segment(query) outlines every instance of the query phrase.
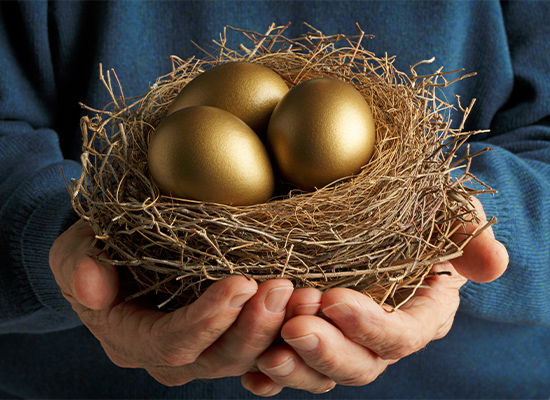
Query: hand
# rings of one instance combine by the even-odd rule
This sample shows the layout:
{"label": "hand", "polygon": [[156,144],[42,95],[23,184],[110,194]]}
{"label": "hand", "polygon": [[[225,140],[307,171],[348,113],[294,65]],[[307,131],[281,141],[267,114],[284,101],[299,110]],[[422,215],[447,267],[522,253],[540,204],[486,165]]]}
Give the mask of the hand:
{"label": "hand", "polygon": [[[459,303],[459,290],[469,279],[478,282],[490,282],[504,273],[508,263],[508,255],[504,246],[495,240],[493,230],[489,227],[469,243],[460,258],[433,267],[433,271],[451,271],[452,276],[436,275],[428,278],[425,283],[429,288],[419,289],[411,299],[395,312],[388,312],[368,297],[350,289],[332,289],[323,294],[313,289],[296,290],[287,307],[291,317],[284,325],[281,334],[287,344],[271,348],[258,358],[259,372],[250,372],[244,375],[241,380],[244,387],[257,395],[268,396],[277,394],[284,386],[320,393],[330,390],[337,384],[358,386],[368,384],[377,378],[388,365],[423,348],[431,341],[444,337],[451,328]],[[480,219],[484,221],[486,217],[480,202],[474,197],[473,201]],[[473,232],[476,225],[468,224],[465,231]],[[319,309],[331,322],[316,315]]]}
{"label": "hand", "polygon": [[192,380],[241,375],[255,366],[257,357],[270,346],[279,333],[285,317],[285,308],[293,290],[291,282],[285,279],[270,280],[259,285],[254,281],[241,276],[233,276],[215,283],[197,300],[190,305],[169,313],[140,306],[139,300],[125,301],[119,294],[119,280],[116,268],[110,265],[99,263],[88,255],[94,236],[87,223],[79,221],[58,238],[50,251],[50,266],[64,295],[85,324],[101,343],[108,357],[119,367],[143,368],[158,381],[169,386],[184,384]]}

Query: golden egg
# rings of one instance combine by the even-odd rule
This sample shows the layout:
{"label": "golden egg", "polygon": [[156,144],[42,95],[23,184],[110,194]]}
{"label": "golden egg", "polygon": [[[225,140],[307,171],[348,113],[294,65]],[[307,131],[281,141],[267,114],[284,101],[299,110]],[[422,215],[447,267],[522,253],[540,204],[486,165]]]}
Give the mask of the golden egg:
{"label": "golden egg", "polygon": [[269,68],[256,63],[244,62],[231,62],[216,66],[197,76],[185,86],[181,90],[168,109],[168,115],[180,109],[196,105],[207,105],[223,109],[237,116],[261,136],[265,134],[271,113],[279,101],[289,90],[284,80],[275,72]]}
{"label": "golden egg", "polygon": [[152,135],[148,150],[148,164],[150,172],[159,189],[164,193],[180,198],[234,205],[249,205],[267,201],[274,191],[274,176],[268,153],[260,139],[249,126],[229,112],[209,106],[194,106],[182,109],[170,115],[160,123]]}
{"label": "golden egg", "polygon": [[316,78],[304,82],[291,89],[283,98],[274,110],[268,127],[267,138],[271,150],[284,179],[302,189],[309,190],[322,187],[338,179],[357,174],[369,160],[374,150],[375,134],[375,126],[371,109],[359,91],[352,84],[333,78]]}

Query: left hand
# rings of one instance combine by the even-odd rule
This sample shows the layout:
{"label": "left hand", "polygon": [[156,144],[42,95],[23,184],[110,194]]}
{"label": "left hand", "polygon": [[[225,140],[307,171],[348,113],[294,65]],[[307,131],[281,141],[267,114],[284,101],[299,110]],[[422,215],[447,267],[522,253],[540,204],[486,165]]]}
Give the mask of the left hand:
{"label": "left hand", "polygon": [[[74,224],[55,241],[50,252],[50,266],[63,294],[89,330],[100,342],[108,358],[119,367],[144,369],[156,380],[167,386],[182,385],[192,380],[219,378],[229,376],[240,376],[254,366],[257,358],[271,345],[279,333],[286,316],[286,306],[293,290],[292,283],[286,279],[272,279],[259,284],[243,276],[232,276],[215,282],[193,303],[170,312],[152,308],[140,299],[126,300],[120,285],[118,268],[108,263],[102,263],[88,254],[95,235],[87,222],[80,220]],[[92,250],[99,254],[100,248]]]}
{"label": "left hand", "polygon": [[[459,303],[459,289],[469,280],[480,282],[491,282],[504,273],[508,263],[508,254],[503,245],[495,239],[493,230],[489,227],[471,241],[465,248],[462,257],[432,267],[434,271],[450,271],[451,275],[433,275],[423,282],[430,288],[419,289],[413,297],[395,312],[388,312],[367,296],[353,290],[339,288],[330,290],[323,294],[315,289],[304,289],[296,290],[287,307],[287,321],[280,332],[286,344],[272,347],[260,356],[257,362],[260,372],[250,372],[244,375],[241,380],[244,387],[257,395],[270,396],[277,394],[286,386],[316,393],[322,393],[330,390],[337,384],[358,386],[368,384],[377,378],[387,366],[423,348],[431,341],[444,337],[451,328]],[[486,219],[481,203],[475,197],[473,201],[482,222]],[[328,317],[330,321],[317,316],[319,309]],[[468,223],[466,230],[472,233],[476,226]]]}

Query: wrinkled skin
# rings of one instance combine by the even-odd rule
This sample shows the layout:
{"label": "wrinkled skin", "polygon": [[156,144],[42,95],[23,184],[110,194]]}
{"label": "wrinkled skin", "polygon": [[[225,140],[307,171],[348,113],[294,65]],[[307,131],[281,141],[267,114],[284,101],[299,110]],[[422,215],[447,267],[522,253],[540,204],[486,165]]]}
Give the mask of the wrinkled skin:
{"label": "wrinkled skin", "polygon": [[[359,386],[368,384],[377,378],[387,366],[425,347],[430,341],[442,338],[449,332],[459,305],[459,289],[469,280],[480,282],[490,282],[503,274],[508,264],[508,254],[504,246],[495,239],[493,231],[490,227],[470,241],[460,258],[434,266],[433,271],[451,271],[451,275],[436,275],[428,278],[425,283],[429,288],[419,289],[412,298],[395,312],[387,312],[370,298],[350,289],[335,288],[322,294],[314,289],[296,290],[287,307],[288,319],[281,332],[286,344],[271,348],[260,356],[257,363],[260,371],[247,373],[242,378],[243,386],[257,395],[270,396],[279,393],[283,387],[292,387],[318,393],[329,391],[337,384]],[[473,197],[472,201],[482,222],[487,220],[480,202]],[[473,232],[477,226],[469,223],[465,228],[467,232]],[[452,240],[461,240],[462,227]],[[318,316],[320,309],[331,321]]]}
{"label": "wrinkled skin", "polygon": [[[194,379],[206,379],[240,375],[244,388],[258,395],[269,396],[279,393],[285,386],[317,393],[328,391],[336,385],[364,385],[374,380],[389,365],[424,347],[429,342],[443,337],[450,329],[459,304],[459,288],[468,281],[488,282],[498,278],[505,270],[509,260],[506,249],[495,239],[491,227],[467,244],[463,257],[434,266],[435,270],[453,271],[451,276],[442,275],[430,277],[426,282],[430,288],[418,290],[412,299],[395,312],[387,312],[368,297],[349,289],[332,289],[323,294],[315,289],[294,289],[290,280],[277,279],[259,283],[241,276],[233,276],[215,283],[194,303],[172,312],[166,312],[142,305],[139,300],[125,301],[120,289],[118,272],[114,266],[99,263],[88,255],[94,234],[85,222],[79,221],[57,239],[50,252],[50,266],[64,295],[85,324],[100,342],[111,361],[121,367],[142,368],[161,383],[170,386],[182,385]],[[474,198],[474,202],[482,221],[485,217],[481,204]],[[273,344],[279,333],[285,341],[280,344]],[[466,227],[471,233],[476,227],[470,224]]]}

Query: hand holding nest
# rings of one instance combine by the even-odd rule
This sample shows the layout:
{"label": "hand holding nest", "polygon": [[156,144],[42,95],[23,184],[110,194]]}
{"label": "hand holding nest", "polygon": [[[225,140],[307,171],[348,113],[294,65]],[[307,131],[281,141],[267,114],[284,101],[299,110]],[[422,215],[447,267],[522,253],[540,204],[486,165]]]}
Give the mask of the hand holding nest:
{"label": "hand holding nest", "polygon": [[200,298],[190,305],[170,313],[155,310],[142,305],[140,300],[124,301],[123,289],[119,290],[119,279],[116,267],[99,263],[87,254],[94,236],[87,223],[81,221],[74,225],[57,239],[50,253],[50,265],[62,292],[84,323],[101,343],[111,361],[121,367],[145,369],[158,381],[168,386],[182,385],[192,380],[242,375],[254,367],[257,359],[273,342],[279,333],[284,320],[287,303],[293,291],[292,283],[286,279],[274,279],[259,284],[242,276],[233,276],[213,284]]}
{"label": "hand holding nest", "polygon": [[[257,395],[269,396],[277,394],[286,386],[321,393],[330,390],[337,384],[359,386],[372,382],[391,364],[425,347],[430,341],[443,338],[451,328],[459,303],[459,290],[467,281],[486,282],[494,280],[504,273],[508,263],[508,255],[505,248],[494,237],[492,229],[487,228],[466,246],[462,257],[433,267],[434,271],[449,271],[451,275],[435,275],[426,279],[425,284],[430,288],[420,288],[411,299],[395,312],[386,312],[370,298],[353,290],[340,288],[329,290],[323,294],[313,289],[300,289],[295,291],[288,310],[292,317],[283,327],[281,333],[287,344],[271,348],[257,359],[260,372],[247,373],[242,379],[243,386]],[[475,197],[473,203],[482,222],[486,218],[481,204]],[[469,223],[465,228],[466,232],[473,232],[476,226]],[[319,309],[329,320],[318,317]]]}
{"label": "hand holding nest", "polygon": [[[430,341],[441,338],[449,331],[459,303],[458,289],[469,279],[480,282],[488,282],[500,276],[507,267],[508,257],[505,248],[495,239],[489,227],[468,244],[463,256],[451,262],[434,266],[435,270],[452,272],[452,276],[436,275],[426,279],[427,288],[420,288],[413,297],[395,312],[389,313],[368,297],[353,290],[338,288],[322,293],[312,288],[293,290],[291,282],[285,279],[272,279],[259,284],[240,276],[234,276],[215,283],[195,303],[170,313],[153,310],[141,306],[139,300],[125,301],[119,290],[118,272],[114,266],[98,263],[87,254],[94,235],[86,223],[78,222],[60,237],[51,249],[50,265],[64,295],[86,325],[101,343],[110,359],[121,367],[143,368],[164,385],[182,385],[192,380],[241,375],[244,387],[256,394],[266,396],[277,394],[286,386],[318,393],[332,389],[336,384],[351,385],[364,385],[374,380],[390,364],[422,348]],[[280,332],[286,344],[271,346]],[[479,217],[485,218],[481,204],[474,198]],[[474,226],[468,225],[465,230],[473,232]],[[319,317],[319,310],[329,319]]]}
{"label": "hand holding nest", "polygon": [[[508,255],[492,234],[493,217],[488,223],[480,202],[471,196],[496,191],[477,179],[470,170],[472,159],[490,148],[471,154],[467,139],[481,131],[462,131],[475,100],[466,108],[448,102],[441,90],[473,73],[449,81],[445,76],[462,70],[420,75],[414,69],[435,59],[417,62],[410,69],[410,76],[393,68],[393,57],[379,58],[362,47],[363,31],[356,37],[324,36],[319,31],[291,41],[281,36],[286,27],[273,27],[264,35],[242,31],[255,42],[253,51],[242,54],[226,47],[222,39],[220,57],[203,60],[173,58],[173,72],[159,79],[147,94],[128,106],[115,73],[121,96],[117,99],[109,74],[100,77],[114,101],[103,110],[90,109],[96,116],[80,120],[83,134],[82,176],[71,181],[70,193],[74,210],[90,224],[81,221],[60,237],[52,248],[50,264],[63,293],[104,348],[111,361],[120,366],[146,369],[156,380],[167,385],[181,385],[193,380],[242,375],[243,387],[263,397],[277,394],[285,386],[321,394],[337,385],[364,385],[374,380],[389,365],[447,334],[459,305],[459,289],[469,280],[486,283],[499,277],[507,267]],[[152,181],[148,145],[166,115],[166,105],[202,71],[224,62],[246,60],[272,68],[293,88],[306,80],[328,76],[350,82],[370,104],[377,129],[373,159],[356,175],[310,192],[291,191],[264,203],[241,207],[164,196]],[[138,284],[140,292],[127,293],[116,266],[124,266]],[[172,311],[153,310],[140,296],[154,293],[165,295],[159,307],[170,305]],[[458,108],[464,114],[459,128],[452,128],[450,116]],[[473,179],[479,184],[477,189],[467,186]],[[87,254],[94,244],[96,256]],[[466,152],[457,152],[466,143]],[[344,38],[345,47],[336,46]],[[305,288],[293,290],[293,284]]]}

